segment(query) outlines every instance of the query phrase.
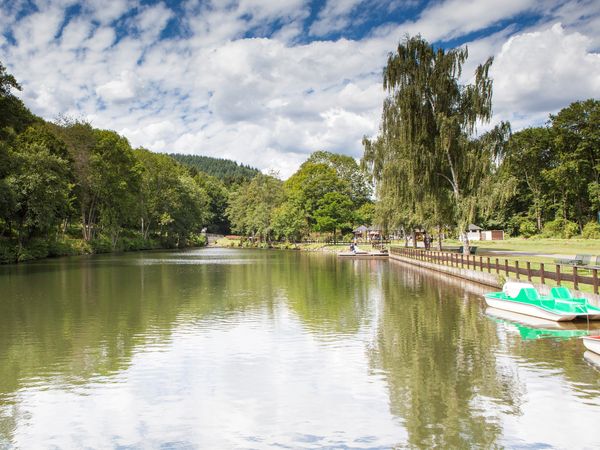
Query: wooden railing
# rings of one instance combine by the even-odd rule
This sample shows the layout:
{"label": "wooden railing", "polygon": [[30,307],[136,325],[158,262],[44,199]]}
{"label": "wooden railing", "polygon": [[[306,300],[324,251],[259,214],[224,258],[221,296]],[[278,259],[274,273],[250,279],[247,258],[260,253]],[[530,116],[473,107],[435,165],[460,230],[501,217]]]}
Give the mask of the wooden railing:
{"label": "wooden railing", "polygon": [[528,261],[509,260],[505,258],[496,258],[485,256],[468,255],[439,251],[428,251],[421,249],[391,246],[390,254],[425,262],[439,264],[451,267],[462,268],[490,273],[503,274],[508,277],[513,273],[518,280],[522,278],[531,281],[534,277],[539,279],[543,285],[548,280],[554,280],[559,287],[562,282],[572,282],[575,290],[579,290],[579,285],[592,285],[594,294],[598,294],[599,288],[598,269],[547,263],[533,263],[540,268],[532,268],[532,263]]}

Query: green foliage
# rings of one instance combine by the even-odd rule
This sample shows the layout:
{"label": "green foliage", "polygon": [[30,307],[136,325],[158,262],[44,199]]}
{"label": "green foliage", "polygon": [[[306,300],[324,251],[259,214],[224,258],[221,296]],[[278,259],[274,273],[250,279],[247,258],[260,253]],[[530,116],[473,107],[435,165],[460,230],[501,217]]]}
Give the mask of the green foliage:
{"label": "green foliage", "polygon": [[215,177],[209,175],[205,175],[200,173],[194,177],[197,184],[205,191],[208,196],[211,219],[208,225],[208,232],[215,233],[228,234],[230,230],[230,224],[226,214],[227,202],[229,193],[224,183]]}
{"label": "green foliage", "polygon": [[283,183],[278,179],[270,175],[259,174],[247,184],[241,186],[231,193],[227,210],[227,214],[232,226],[232,231],[249,236],[256,237],[261,240],[270,240],[273,232],[273,220],[276,210],[284,201]]}
{"label": "green foliage", "polygon": [[593,221],[589,221],[583,228],[582,237],[586,239],[600,239],[600,224],[597,223],[599,222]]}
{"label": "green foliage", "polygon": [[519,228],[519,233],[523,236],[527,238],[528,238],[536,234],[538,230],[537,229],[535,222],[534,222],[530,220],[525,220],[520,223]]}
{"label": "green foliage", "polygon": [[100,235],[93,239],[90,243],[94,253],[100,254],[101,253],[110,253],[116,249],[111,240],[108,236],[104,235]]}
{"label": "green foliage", "polygon": [[81,239],[76,239],[65,237],[62,238],[49,240],[48,245],[48,256],[54,257],[63,256],[70,256],[88,254],[92,254],[92,249],[89,243]]}
{"label": "green foliage", "polygon": [[360,225],[366,225],[368,226],[373,225],[376,213],[376,208],[375,204],[371,202],[367,202],[360,207],[356,211],[354,220],[355,224]]}
{"label": "green foliage", "polygon": [[365,149],[363,164],[377,183],[379,197],[385,205],[384,211],[397,211],[391,221],[394,226],[414,227],[432,220],[438,227],[452,222],[462,231],[473,220],[480,205],[479,196],[492,172],[494,160],[501,154],[509,128],[507,124],[502,124],[479,138],[475,138],[475,127],[478,122],[488,122],[491,116],[492,81],[488,75],[492,59],[477,67],[473,84],[460,85],[461,69],[467,58],[467,50],[459,48],[448,50],[435,48],[419,36],[404,39],[398,46],[397,51],[389,56],[384,72],[383,86],[388,95],[384,102],[380,135],[373,141],[363,140]]}
{"label": "green foliage", "polygon": [[299,208],[303,211],[303,214],[310,226],[316,224],[315,212],[319,206],[318,203],[326,194],[335,192],[350,197],[351,192],[349,183],[345,180],[340,178],[336,170],[328,164],[322,163],[314,163],[309,160],[301,165],[300,169],[285,182],[285,187],[287,198]]}
{"label": "green foliage", "polygon": [[0,238],[0,264],[4,264],[13,263],[17,261],[17,247],[15,242],[9,239],[4,239]]}
{"label": "green foliage", "polygon": [[185,166],[195,169],[196,173],[191,174],[195,176],[199,172],[212,176],[220,180],[228,186],[248,182],[261,172],[259,170],[230,160],[199,155],[179,154],[170,154],[169,156]]}
{"label": "green foliage", "polygon": [[353,204],[351,200],[346,196],[337,192],[328,192],[318,202],[318,208],[315,212],[316,225],[315,228],[318,231],[332,232],[334,236],[334,241],[336,238],[336,231],[341,229],[350,227],[353,214],[352,208]]}
{"label": "green foliage", "polygon": [[16,254],[17,258],[17,262],[24,262],[39,259],[46,258],[49,254],[49,247],[48,243],[45,239],[37,238],[33,238],[27,242],[27,245],[25,246],[18,245]]}
{"label": "green foliage", "polygon": [[273,230],[277,238],[296,242],[300,240],[303,233],[305,231],[306,225],[302,211],[298,206],[290,202],[286,202],[274,210],[273,217]]}
{"label": "green foliage", "polygon": [[[535,219],[538,230],[542,228],[543,224],[558,217],[577,223],[579,228],[594,218],[600,209],[600,131],[600,102],[594,99],[581,102],[576,102],[563,109],[556,116],[550,116],[549,126],[526,129],[514,134],[510,140],[505,156],[498,170],[496,183],[500,190],[506,191],[505,187],[515,183],[517,189],[511,189],[509,201],[492,214],[501,222],[508,223],[514,215],[528,215]],[[561,233],[547,229],[543,234]],[[567,234],[572,234],[574,228],[571,226]]]}
{"label": "green foliage", "polygon": [[20,99],[13,95],[13,90],[22,90],[13,75],[6,72],[6,69],[0,61],[0,140],[11,140],[19,133],[26,129],[30,124],[41,120],[36,117],[28,110]]}
{"label": "green foliage", "polygon": [[568,239],[573,237],[579,234],[579,227],[577,223],[566,220],[562,218],[558,218],[548,222],[544,225],[543,229],[542,236],[546,238],[563,238]]}
{"label": "green foliage", "polygon": [[16,226],[17,235],[21,241],[35,234],[43,234],[58,224],[69,208],[70,195],[72,187],[69,178],[69,163],[60,156],[53,153],[53,148],[43,141],[24,139],[18,139],[14,156],[14,167],[11,174],[5,179],[12,201],[10,217]]}
{"label": "green foliage", "polygon": [[306,163],[317,164],[324,164],[336,171],[338,179],[343,180],[348,186],[348,194],[353,203],[355,208],[357,208],[370,201],[372,193],[371,187],[356,161],[350,156],[323,151],[318,151],[311,154]]}

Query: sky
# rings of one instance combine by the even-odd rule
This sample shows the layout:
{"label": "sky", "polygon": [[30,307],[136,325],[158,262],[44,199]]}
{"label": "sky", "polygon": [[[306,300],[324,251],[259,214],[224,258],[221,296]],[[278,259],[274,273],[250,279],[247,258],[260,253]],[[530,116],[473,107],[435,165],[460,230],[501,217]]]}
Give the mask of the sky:
{"label": "sky", "polygon": [[388,55],[406,35],[420,34],[431,43],[444,49],[467,45],[470,56],[464,67],[463,82],[469,82],[476,66],[491,56],[495,58],[490,74],[494,80],[493,123],[509,120],[514,130],[545,124],[549,116],[574,101],[600,97],[600,2],[596,0],[448,0],[432,1],[410,0],[218,0],[0,0],[0,60],[24,88],[19,94],[31,111],[50,121],[62,115],[89,121],[97,128],[113,129],[128,138],[133,147],[141,146],[157,152],[198,154],[231,159],[266,171],[277,171],[283,179],[291,175],[314,150],[325,150],[361,158],[363,136],[374,137],[378,132],[383,100],[382,71]]}

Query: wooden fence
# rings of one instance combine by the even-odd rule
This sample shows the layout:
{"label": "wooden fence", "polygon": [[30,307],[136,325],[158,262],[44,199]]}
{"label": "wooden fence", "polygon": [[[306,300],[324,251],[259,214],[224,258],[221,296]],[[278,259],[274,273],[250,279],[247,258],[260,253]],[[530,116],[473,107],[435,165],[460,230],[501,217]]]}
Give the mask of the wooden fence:
{"label": "wooden fence", "polygon": [[437,251],[429,251],[421,249],[391,246],[390,253],[396,255],[420,261],[444,265],[451,267],[462,268],[490,273],[503,274],[507,277],[513,274],[519,279],[531,281],[533,277],[539,278],[541,283],[545,284],[547,280],[554,280],[559,287],[562,282],[572,282],[575,290],[579,290],[579,285],[592,285],[594,294],[598,294],[599,288],[598,269],[547,263],[539,263],[539,269],[532,268],[532,263],[528,261],[510,261],[506,259]]}

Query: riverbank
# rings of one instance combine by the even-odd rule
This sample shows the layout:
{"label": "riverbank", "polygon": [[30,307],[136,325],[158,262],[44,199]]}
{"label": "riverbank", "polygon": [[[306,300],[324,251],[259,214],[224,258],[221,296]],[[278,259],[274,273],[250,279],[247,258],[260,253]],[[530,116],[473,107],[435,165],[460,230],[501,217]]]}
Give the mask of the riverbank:
{"label": "riverbank", "polygon": [[[295,250],[307,252],[319,252],[338,253],[346,251],[349,249],[348,244],[307,243],[290,243],[286,242],[282,243],[277,242],[253,244],[247,241],[244,242],[240,239],[222,238],[210,244],[211,247],[230,248],[247,248],[252,249],[261,248],[268,249]],[[365,250],[371,247],[364,246]]]}
{"label": "riverbank", "polygon": [[57,257],[129,252],[149,250],[201,247],[206,245],[206,238],[201,235],[194,235],[187,243],[186,247],[178,247],[173,240],[158,239],[154,238],[146,239],[138,235],[133,234],[128,236],[122,236],[113,244],[109,238],[102,236],[89,242],[83,239],[66,236],[51,240],[36,238],[30,239],[25,245],[19,245],[18,241],[7,239],[0,239],[0,264],[12,264]]}

